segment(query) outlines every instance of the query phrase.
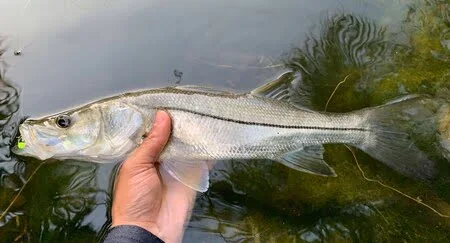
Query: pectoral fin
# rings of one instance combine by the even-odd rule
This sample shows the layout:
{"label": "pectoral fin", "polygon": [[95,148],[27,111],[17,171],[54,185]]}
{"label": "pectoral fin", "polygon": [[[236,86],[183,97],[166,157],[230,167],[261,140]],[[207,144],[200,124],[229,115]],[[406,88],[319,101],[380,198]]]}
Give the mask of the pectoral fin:
{"label": "pectoral fin", "polygon": [[179,181],[185,185],[197,191],[202,192],[206,192],[209,187],[209,171],[208,164],[204,161],[196,161],[182,160],[178,161],[176,160],[166,160],[161,163],[161,168],[168,172],[172,176]]}
{"label": "pectoral fin", "polygon": [[308,173],[324,176],[329,176],[333,177],[337,176],[333,168],[332,168],[323,160],[323,156],[324,148],[320,145],[315,145],[311,146],[306,146],[299,150],[289,152],[282,155],[277,161],[293,169]]}

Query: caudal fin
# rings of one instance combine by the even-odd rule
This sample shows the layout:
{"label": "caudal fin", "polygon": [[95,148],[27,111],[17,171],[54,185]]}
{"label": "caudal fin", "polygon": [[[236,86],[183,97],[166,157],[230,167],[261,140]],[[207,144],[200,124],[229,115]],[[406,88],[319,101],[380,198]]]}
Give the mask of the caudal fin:
{"label": "caudal fin", "polygon": [[366,110],[367,120],[371,134],[363,143],[355,145],[370,155],[397,171],[407,176],[424,180],[430,180],[436,175],[436,167],[434,162],[428,158],[427,154],[420,150],[417,145],[419,141],[434,141],[439,133],[438,129],[440,120],[439,115],[446,103],[438,99],[434,99],[422,96],[410,96],[393,101],[385,105]]}

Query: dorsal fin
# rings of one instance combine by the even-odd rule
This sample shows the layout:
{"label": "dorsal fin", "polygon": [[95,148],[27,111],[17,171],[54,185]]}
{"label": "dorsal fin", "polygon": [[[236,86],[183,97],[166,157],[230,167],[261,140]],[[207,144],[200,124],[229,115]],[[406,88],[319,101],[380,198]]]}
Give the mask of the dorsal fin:
{"label": "dorsal fin", "polygon": [[296,73],[292,71],[287,71],[279,76],[278,78],[263,85],[251,91],[250,94],[256,96],[279,100],[285,102],[289,103],[294,106],[300,109],[313,111],[310,109],[312,106],[311,101],[309,95],[301,88],[302,80],[301,75]]}
{"label": "dorsal fin", "polygon": [[238,94],[238,93],[231,90],[224,89],[220,89],[208,86],[189,85],[184,85],[182,86],[176,86],[175,89],[183,90],[188,91],[202,92],[206,93],[217,94],[230,95],[234,95]]}
{"label": "dorsal fin", "polygon": [[265,84],[255,89],[250,92],[252,95],[263,97],[289,102],[289,88],[291,87],[291,83],[294,78],[294,74],[291,70],[282,74],[276,79]]}

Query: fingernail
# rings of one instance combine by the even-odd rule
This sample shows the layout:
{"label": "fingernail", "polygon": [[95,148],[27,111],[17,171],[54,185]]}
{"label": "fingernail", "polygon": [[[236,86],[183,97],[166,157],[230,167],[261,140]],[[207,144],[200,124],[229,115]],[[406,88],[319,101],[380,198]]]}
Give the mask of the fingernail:
{"label": "fingernail", "polygon": [[156,116],[154,122],[154,123],[158,123],[162,122],[163,118],[164,120],[163,116],[165,115],[161,114],[164,112],[162,111],[157,111]]}

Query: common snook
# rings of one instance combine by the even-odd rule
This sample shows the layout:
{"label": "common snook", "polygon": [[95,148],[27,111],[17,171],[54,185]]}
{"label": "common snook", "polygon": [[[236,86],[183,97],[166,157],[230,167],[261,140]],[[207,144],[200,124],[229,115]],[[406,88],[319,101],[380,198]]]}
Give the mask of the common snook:
{"label": "common snook", "polygon": [[68,111],[34,120],[26,120],[20,127],[21,138],[26,144],[25,148],[13,148],[16,154],[35,157],[42,160],[53,158],[62,160],[71,159],[98,162],[110,162],[122,160],[142,141],[142,137],[149,131],[157,110],[167,110],[172,118],[173,129],[170,141],[161,155],[162,168],[166,170],[177,179],[193,189],[203,192],[208,189],[208,167],[205,161],[233,159],[269,159],[277,161],[293,169],[325,176],[335,176],[335,171],[324,162],[322,144],[344,143],[357,147],[401,173],[421,179],[431,179],[435,172],[435,164],[410,141],[408,130],[417,121],[439,123],[437,113],[443,110],[448,113],[448,104],[426,97],[407,97],[382,106],[341,114],[318,112],[294,105],[290,100],[292,93],[288,86],[294,75],[289,72],[282,75],[276,80],[249,93],[238,94],[190,86],[154,89],[123,94],[94,102]]}

